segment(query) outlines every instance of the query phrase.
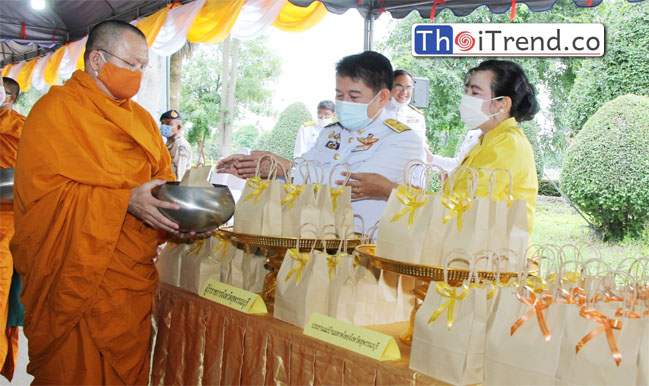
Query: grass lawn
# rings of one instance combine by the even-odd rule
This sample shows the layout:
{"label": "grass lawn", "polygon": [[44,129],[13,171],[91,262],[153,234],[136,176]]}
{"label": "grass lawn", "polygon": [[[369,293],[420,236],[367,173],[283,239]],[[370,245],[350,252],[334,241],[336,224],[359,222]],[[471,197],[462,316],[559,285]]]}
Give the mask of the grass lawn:
{"label": "grass lawn", "polygon": [[625,240],[617,243],[601,241],[597,233],[590,228],[585,220],[562,198],[539,196],[537,201],[535,221],[532,236],[533,244],[554,244],[560,246],[575,244],[579,246],[584,259],[598,257],[598,252],[605,261],[614,267],[625,258],[649,257],[649,239],[639,240]]}

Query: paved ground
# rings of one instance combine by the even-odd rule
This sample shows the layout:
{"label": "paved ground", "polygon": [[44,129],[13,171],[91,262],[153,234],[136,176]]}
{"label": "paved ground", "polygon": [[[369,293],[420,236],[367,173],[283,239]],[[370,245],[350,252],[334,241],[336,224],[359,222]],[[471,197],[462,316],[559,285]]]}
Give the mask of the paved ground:
{"label": "paved ground", "polygon": [[7,381],[4,377],[0,376],[0,385],[28,385],[32,382],[33,378],[32,376],[26,373],[26,367],[28,362],[27,345],[27,340],[22,332],[22,328],[20,328],[21,335],[19,339],[19,347],[18,360],[16,368],[13,379],[11,383]]}

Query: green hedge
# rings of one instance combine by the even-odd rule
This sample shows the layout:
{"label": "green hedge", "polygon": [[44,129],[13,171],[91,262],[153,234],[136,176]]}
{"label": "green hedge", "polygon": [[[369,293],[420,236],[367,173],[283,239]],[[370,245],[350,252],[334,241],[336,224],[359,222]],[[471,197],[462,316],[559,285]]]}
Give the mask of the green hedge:
{"label": "green hedge", "polygon": [[297,102],[290,105],[281,113],[277,122],[272,131],[263,133],[259,138],[256,148],[260,150],[270,151],[281,157],[288,159],[292,159],[297,133],[299,128],[302,124],[311,120],[311,116],[305,104]]}
{"label": "green hedge", "polygon": [[540,145],[538,137],[539,125],[534,121],[527,121],[520,124],[521,128],[532,146],[534,154],[538,180],[539,182],[542,180],[544,169],[544,157]]}
{"label": "green hedge", "polygon": [[649,84],[649,2],[634,4],[619,2],[612,5],[609,9],[610,14],[606,19],[606,51],[603,57],[584,60],[569,94],[567,101],[567,107],[560,116],[560,124],[566,129],[568,133],[575,134],[580,131],[586,122],[604,103],[622,95],[629,94],[646,95]]}
{"label": "green hedge", "polygon": [[649,220],[649,97],[630,95],[626,95],[617,98],[603,105],[587,122],[567,151],[561,174],[561,188],[583,211],[589,214],[607,239],[620,239],[625,236],[640,237]]}

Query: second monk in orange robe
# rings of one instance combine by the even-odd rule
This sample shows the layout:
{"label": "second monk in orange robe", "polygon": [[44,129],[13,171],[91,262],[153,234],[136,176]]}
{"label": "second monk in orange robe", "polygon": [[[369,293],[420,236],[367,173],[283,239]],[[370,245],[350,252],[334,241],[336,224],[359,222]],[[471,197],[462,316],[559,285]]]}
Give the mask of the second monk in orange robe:
{"label": "second monk in orange robe", "polygon": [[[19,331],[17,326],[7,324],[10,289],[14,275],[14,269],[13,260],[9,248],[9,242],[14,232],[13,208],[9,204],[9,207],[3,206],[0,210],[0,373],[11,381],[14,372],[17,356]],[[13,106],[20,93],[19,85],[14,79],[4,77],[2,86],[6,91],[5,101],[0,101],[0,168],[11,168],[15,166],[18,144],[24,123],[25,117],[14,110]]]}
{"label": "second monk in orange robe", "polygon": [[25,307],[24,331],[28,341],[30,362],[27,371],[35,377],[34,384],[146,384],[148,380],[150,352],[152,296],[158,277],[154,262],[160,229],[175,234],[178,226],[161,215],[157,207],[177,209],[176,205],[156,200],[151,194],[152,188],[174,178],[170,165],[170,157],[153,118],[139,105],[130,99],[139,89],[142,73],[148,62],[148,45],[141,31],[127,23],[116,21],[99,23],[89,34],[85,54],[85,71],[76,71],[63,87],[54,87],[36,103],[26,121],[19,145],[15,174],[15,233],[11,246],[16,268],[23,278],[22,301]]}

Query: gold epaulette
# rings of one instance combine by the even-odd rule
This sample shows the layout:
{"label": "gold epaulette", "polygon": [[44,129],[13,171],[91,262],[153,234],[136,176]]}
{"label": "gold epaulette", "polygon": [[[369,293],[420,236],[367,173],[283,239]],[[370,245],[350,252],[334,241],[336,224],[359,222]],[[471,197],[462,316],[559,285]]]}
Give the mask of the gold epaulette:
{"label": "gold epaulette", "polygon": [[419,109],[413,105],[411,104],[407,105],[414,110],[416,112],[422,115],[425,115],[424,112]]}
{"label": "gold epaulette", "polygon": [[405,131],[412,130],[411,128],[395,119],[388,119],[383,122],[387,125],[387,126],[393,130],[398,133],[401,133]]}
{"label": "gold epaulette", "polygon": [[303,123],[303,126],[311,126],[315,125],[315,122],[314,121],[311,121]]}
{"label": "gold epaulette", "polygon": [[325,126],[326,127],[335,126],[333,125],[338,125],[339,123],[339,121],[335,120],[337,121],[334,121]]}

